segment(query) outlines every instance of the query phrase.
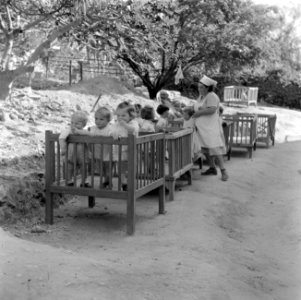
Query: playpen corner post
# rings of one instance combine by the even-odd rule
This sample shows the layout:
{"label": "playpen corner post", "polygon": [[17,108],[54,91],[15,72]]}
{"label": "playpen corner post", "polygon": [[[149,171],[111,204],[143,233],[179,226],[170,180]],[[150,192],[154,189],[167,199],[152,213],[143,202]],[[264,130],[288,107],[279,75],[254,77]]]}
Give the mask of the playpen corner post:
{"label": "playpen corner post", "polygon": [[52,164],[54,163],[54,159],[53,150],[55,150],[50,148],[53,147],[53,143],[51,143],[50,138],[52,132],[48,130],[48,131],[45,132],[45,195],[46,199],[45,212],[45,223],[49,224],[53,224],[53,195],[50,191],[51,182],[53,181],[52,170]]}
{"label": "playpen corner post", "polygon": [[165,184],[163,184],[163,185],[159,187],[159,214],[164,214],[166,213],[165,208]]}
{"label": "playpen corner post", "polygon": [[127,234],[132,236],[135,232],[135,219],[136,197],[136,179],[137,157],[137,151],[136,147],[137,143],[136,141],[136,137],[133,133],[128,136],[128,144],[129,142],[128,149],[128,181],[127,183],[128,187],[127,208]]}
{"label": "playpen corner post", "polygon": [[88,206],[89,208],[93,208],[95,205],[95,197],[93,196],[88,196]]}
{"label": "playpen corner post", "polygon": [[161,149],[158,151],[157,155],[159,155],[159,174],[160,178],[163,178],[163,182],[162,186],[159,187],[159,214],[164,214],[166,213],[165,208],[165,188],[166,184],[165,171],[165,159],[166,141],[166,137],[164,133],[161,143],[160,142],[159,145]]}

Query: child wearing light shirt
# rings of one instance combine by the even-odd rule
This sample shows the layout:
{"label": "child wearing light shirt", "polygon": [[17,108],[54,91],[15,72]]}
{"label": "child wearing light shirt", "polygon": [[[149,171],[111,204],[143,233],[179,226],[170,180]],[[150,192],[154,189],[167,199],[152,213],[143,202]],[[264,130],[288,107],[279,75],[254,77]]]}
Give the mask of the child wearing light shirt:
{"label": "child wearing light shirt", "polygon": [[[128,137],[129,133],[138,136],[139,130],[139,125],[136,119],[135,107],[131,105],[126,101],[124,101],[117,106],[115,113],[117,118],[116,122],[112,126],[112,135],[115,139],[124,137]],[[128,146],[122,146],[121,159],[120,163],[121,175],[121,180],[122,188],[125,192],[127,189],[127,180],[126,175],[127,177],[128,163]],[[118,161],[118,147],[115,148],[114,155],[116,160]]]}

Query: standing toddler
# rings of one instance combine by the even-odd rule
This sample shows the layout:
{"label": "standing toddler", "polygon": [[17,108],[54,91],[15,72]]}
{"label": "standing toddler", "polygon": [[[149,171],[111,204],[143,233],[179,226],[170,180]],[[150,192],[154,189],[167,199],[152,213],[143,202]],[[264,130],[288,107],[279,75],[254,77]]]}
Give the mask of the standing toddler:
{"label": "standing toddler", "polygon": [[[125,137],[128,137],[129,133],[138,136],[139,130],[139,125],[136,119],[136,114],[134,106],[130,105],[127,101],[124,101],[119,104],[116,109],[115,113],[117,118],[116,122],[112,126],[112,135],[114,139]],[[120,163],[121,175],[121,182],[123,191],[127,190],[127,180],[126,175],[127,177],[128,163],[128,146],[122,146],[121,159]],[[118,147],[114,150],[115,159],[118,160]]]}
{"label": "standing toddler", "polygon": [[70,127],[63,131],[59,136],[60,151],[63,158],[67,164],[67,170],[66,179],[68,185],[73,185],[72,176],[77,174],[77,171],[85,167],[85,144],[77,144],[75,152],[75,144],[67,144],[67,140],[70,134],[75,134],[77,130],[83,130],[87,123],[88,119],[87,115],[81,111],[77,111],[72,114]]}

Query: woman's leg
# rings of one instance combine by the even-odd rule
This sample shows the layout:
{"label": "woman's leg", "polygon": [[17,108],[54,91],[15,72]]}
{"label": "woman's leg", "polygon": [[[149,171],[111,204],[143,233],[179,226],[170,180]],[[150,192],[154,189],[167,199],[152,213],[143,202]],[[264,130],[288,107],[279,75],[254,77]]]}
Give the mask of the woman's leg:
{"label": "woman's leg", "polygon": [[221,176],[222,181],[227,181],[229,177],[229,176],[225,168],[224,163],[224,159],[223,155],[218,155],[217,157],[216,155],[218,162],[218,164],[220,168],[222,177]]}
{"label": "woman's leg", "polygon": [[224,157],[221,155],[217,155],[216,157],[218,161],[218,165],[222,171],[223,168],[224,169],[225,169],[224,164]]}
{"label": "woman's leg", "polygon": [[208,164],[210,168],[214,168],[214,169],[216,168],[214,156],[209,155],[209,153],[206,153],[205,155],[208,162]]}
{"label": "woman's leg", "polygon": [[205,175],[217,175],[216,165],[215,164],[215,160],[214,156],[212,156],[208,153],[204,153],[209,166],[209,169],[208,169],[200,174]]}

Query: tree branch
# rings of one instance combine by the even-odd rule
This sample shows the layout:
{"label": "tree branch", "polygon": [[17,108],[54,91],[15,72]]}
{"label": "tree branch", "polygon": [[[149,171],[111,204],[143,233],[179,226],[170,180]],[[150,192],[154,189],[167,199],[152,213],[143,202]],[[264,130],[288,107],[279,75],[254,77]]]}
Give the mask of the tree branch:
{"label": "tree branch", "polygon": [[8,32],[9,32],[11,31],[13,26],[12,27],[12,22],[11,15],[8,5],[6,5],[6,12],[8,19]]}
{"label": "tree branch", "polygon": [[4,19],[3,21],[2,15],[0,12],[0,28],[6,36],[8,35],[8,31],[6,27],[5,26]]}
{"label": "tree branch", "polygon": [[31,64],[35,61],[39,59],[40,57],[41,52],[45,49],[49,48],[52,42],[57,38],[63,34],[68,31],[72,28],[78,25],[82,22],[82,19],[78,19],[66,25],[65,26],[53,31],[54,32],[50,33],[46,41],[45,41],[37,47],[30,57],[29,58],[26,64],[26,66],[30,65]]}

